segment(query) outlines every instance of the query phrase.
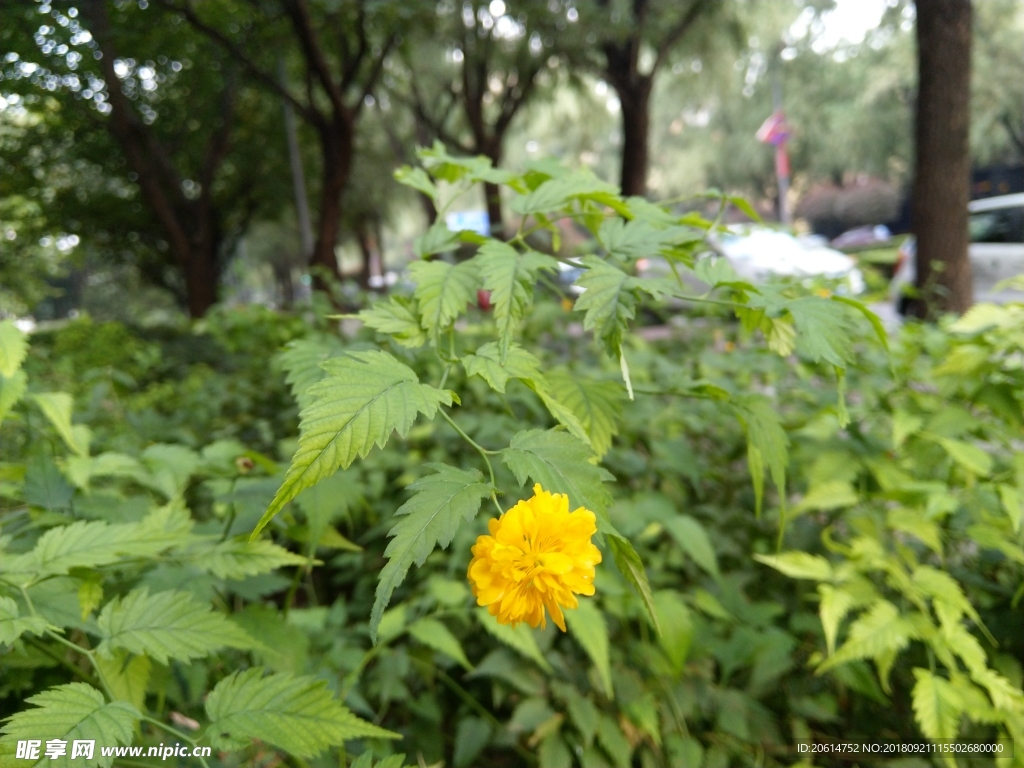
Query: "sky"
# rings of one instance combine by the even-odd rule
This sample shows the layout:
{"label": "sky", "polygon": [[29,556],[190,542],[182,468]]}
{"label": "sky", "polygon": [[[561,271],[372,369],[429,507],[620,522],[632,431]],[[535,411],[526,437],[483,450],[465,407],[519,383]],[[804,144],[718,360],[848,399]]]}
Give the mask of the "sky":
{"label": "sky", "polygon": [[862,42],[868,31],[877,27],[888,4],[887,0],[838,0],[835,9],[823,15],[824,28],[815,43],[815,47],[824,50],[832,49],[841,42],[856,44]]}

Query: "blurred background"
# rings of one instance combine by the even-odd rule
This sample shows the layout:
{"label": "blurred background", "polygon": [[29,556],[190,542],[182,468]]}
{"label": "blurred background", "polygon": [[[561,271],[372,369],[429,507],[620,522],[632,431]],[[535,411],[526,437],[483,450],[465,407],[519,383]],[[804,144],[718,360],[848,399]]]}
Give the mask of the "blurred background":
{"label": "blurred background", "polygon": [[[910,221],[917,78],[914,3],[896,0],[521,0],[322,2],[315,0],[125,0],[81,4],[8,0],[0,10],[0,315],[41,322],[87,313],[95,318],[140,321],[204,315],[215,302],[262,304],[282,309],[308,300],[313,287],[331,289],[342,305],[401,281],[402,267],[414,256],[413,241],[438,214],[432,201],[393,181],[394,170],[415,161],[415,148],[441,142],[452,153],[485,155],[497,166],[521,169],[544,158],[591,169],[626,192],[696,209],[708,187],[744,196],[766,221],[777,221],[816,247],[830,244],[854,255],[867,277],[868,299],[882,299]],[[977,0],[974,4],[970,106],[971,198],[1024,192],[1024,5],[1018,0]],[[497,231],[517,224],[494,188],[446,207],[448,227]]]}

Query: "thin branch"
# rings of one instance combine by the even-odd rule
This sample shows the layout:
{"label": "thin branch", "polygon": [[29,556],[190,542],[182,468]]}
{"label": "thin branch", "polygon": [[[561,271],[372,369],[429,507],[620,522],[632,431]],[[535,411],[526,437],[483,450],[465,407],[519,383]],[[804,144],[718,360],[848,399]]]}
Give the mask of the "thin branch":
{"label": "thin branch", "polygon": [[291,18],[306,57],[328,96],[337,116],[346,114],[348,109],[344,102],[343,93],[333,78],[311,18],[307,0],[286,0],[286,10]]}
{"label": "thin branch", "polygon": [[379,56],[375,59],[365,83],[359,101],[355,106],[354,112],[358,115],[367,98],[376,87],[378,81],[383,71],[384,63],[394,45],[397,41],[397,35],[391,34],[385,44]]}
{"label": "thin branch", "polygon": [[658,46],[655,61],[650,74],[653,75],[663,63],[665,59],[671,51],[682,39],[693,26],[705,10],[711,7],[712,0],[693,0],[687,11],[679,21],[668,33]]}

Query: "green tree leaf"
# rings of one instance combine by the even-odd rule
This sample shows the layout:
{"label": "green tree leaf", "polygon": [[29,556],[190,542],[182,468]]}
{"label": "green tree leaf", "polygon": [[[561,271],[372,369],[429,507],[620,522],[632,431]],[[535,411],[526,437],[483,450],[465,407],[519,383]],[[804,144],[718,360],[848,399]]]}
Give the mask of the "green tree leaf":
{"label": "green tree leaf", "polygon": [[560,208],[573,199],[583,199],[603,194],[608,195],[617,195],[618,189],[613,185],[602,181],[588,170],[581,170],[546,180],[527,195],[514,199],[511,206],[515,212],[524,215],[548,212]]}
{"label": "green tree leaf", "polygon": [[546,672],[551,672],[552,668],[541,652],[533,632],[526,624],[520,623],[515,627],[505,624],[499,624],[486,608],[479,608],[476,612],[478,623],[490,634],[500,641],[530,660],[534,662]]}
{"label": "green tree leaf", "polygon": [[716,554],[705,529],[697,520],[688,515],[680,514],[664,520],[663,525],[683,551],[687,554],[703,569],[717,579],[720,573]]}
{"label": "green tree leaf", "polygon": [[412,564],[421,565],[437,544],[446,549],[463,520],[472,519],[478,511],[482,500],[492,492],[478,470],[463,470],[441,464],[429,464],[436,473],[419,479],[408,487],[416,493],[395,512],[396,521],[389,533],[391,539],[384,553],[388,561],[381,572],[370,620],[370,635],[376,641],[377,630],[383,613],[395,588],[401,584]]}
{"label": "green tree leaf", "polygon": [[131,654],[123,650],[118,650],[109,657],[97,654],[95,661],[108,687],[116,700],[128,702],[138,710],[143,710],[146,691],[150,676],[152,663],[147,656]]}
{"label": "green tree leaf", "polygon": [[780,422],[777,411],[767,398],[760,396],[747,396],[740,399],[732,405],[746,432],[748,447],[748,462],[755,493],[755,512],[759,516],[762,509],[765,467],[767,465],[773,482],[778,490],[781,504],[785,503],[786,471],[788,460],[788,437]]}
{"label": "green tree leaf", "polygon": [[265,741],[297,757],[306,758],[315,756],[329,747],[357,738],[399,738],[398,735],[361,720],[344,707],[332,696],[324,681],[285,673],[276,673],[265,676],[261,667],[235,673],[221,680],[206,698],[205,708],[211,722],[205,733],[213,744],[231,748],[254,739]]}
{"label": "green tree leaf", "polygon": [[72,683],[50,688],[27,699],[35,707],[14,714],[0,730],[0,752],[12,753],[18,740],[35,739],[44,743],[48,740],[59,739],[67,742],[66,756],[50,760],[45,758],[33,765],[68,768],[82,764],[82,758],[70,759],[74,740],[94,740],[97,744],[93,760],[85,764],[110,766],[113,757],[102,758],[98,746],[131,745],[135,726],[141,716],[132,705],[123,701],[107,702],[99,691],[86,683]]}
{"label": "green tree leaf", "polygon": [[532,303],[534,286],[539,270],[554,271],[558,263],[550,256],[532,251],[520,252],[506,243],[490,239],[480,250],[474,260],[478,262],[485,289],[490,290],[499,337],[500,360],[504,362],[518,324]]}
{"label": "green tree leaf", "polygon": [[912,623],[900,614],[896,606],[885,600],[879,600],[851,625],[847,641],[828,659],[818,669],[819,673],[850,660],[865,658],[878,659],[889,653],[897,653],[906,647],[917,632]]}
{"label": "green tree leaf", "polygon": [[607,625],[603,614],[591,600],[581,600],[576,610],[566,610],[565,615],[566,622],[572,636],[584,650],[595,665],[605,693],[609,699],[613,698],[613,692],[610,663],[610,644]]}
{"label": "green tree leaf", "polygon": [[455,265],[442,261],[413,261],[409,266],[410,277],[416,282],[415,294],[420,310],[422,327],[436,344],[438,333],[446,328],[460,315],[465,312],[468,304],[474,300],[478,282],[477,267],[471,260]]}
{"label": "green tree leaf", "polygon": [[27,632],[37,635],[43,634],[47,627],[47,621],[37,616],[31,616],[21,617],[17,603],[11,598],[0,596],[0,646],[13,644],[18,637]]}
{"label": "green tree leaf", "polygon": [[777,570],[791,578],[821,581],[829,581],[833,579],[834,575],[832,567],[828,560],[821,556],[799,551],[794,551],[773,556],[755,555],[756,560]]}
{"label": "green tree leaf", "polygon": [[85,425],[73,425],[71,421],[73,402],[71,395],[63,392],[50,392],[33,394],[31,399],[36,403],[70,449],[80,456],[87,456],[91,433]]}
{"label": "green tree leaf", "polygon": [[185,661],[206,656],[223,647],[250,648],[255,643],[246,633],[222,614],[212,610],[208,604],[199,602],[190,592],[167,591],[150,594],[145,586],[107,603],[98,616],[97,623],[102,640],[96,651],[107,656],[120,647],[134,654],[144,654],[165,665],[171,658]]}
{"label": "green tree leaf", "polygon": [[360,311],[359,317],[365,325],[382,333],[390,335],[401,346],[415,349],[426,343],[427,338],[421,326],[417,307],[415,302],[399,296],[393,296],[386,300],[378,301],[368,308]]}
{"label": "green tree leaf", "polygon": [[596,339],[602,342],[608,354],[616,360],[620,357],[622,340],[629,321],[634,318],[637,299],[633,289],[641,283],[637,278],[631,277],[617,267],[594,256],[587,256],[581,260],[586,270],[575,283],[584,290],[575,303],[575,309],[585,312],[583,324],[585,330],[593,331]]}
{"label": "green tree leaf", "polygon": [[2,320],[0,324],[0,376],[10,380],[18,372],[27,353],[28,347],[26,335],[16,327],[12,320]]}
{"label": "green tree leaf", "polygon": [[589,436],[594,451],[600,458],[608,451],[618,430],[625,398],[621,384],[611,381],[599,381],[572,374],[563,368],[549,373],[545,376],[549,391],[556,399],[567,406],[577,417]]}
{"label": "green tree leaf", "polygon": [[313,399],[306,394],[311,386],[325,377],[326,373],[321,366],[325,360],[345,354],[345,348],[337,337],[324,334],[318,334],[289,342],[283,351],[277,354],[273,360],[274,366],[285,371],[285,379],[301,409],[305,409]]}
{"label": "green tree leaf", "polygon": [[848,613],[856,604],[856,599],[850,592],[827,584],[819,584],[818,591],[820,596],[819,613],[825,636],[828,653],[830,657],[834,652],[839,626]]}
{"label": "green tree leaf", "polygon": [[685,603],[676,592],[669,590],[660,590],[653,595],[654,605],[658,615],[661,628],[659,643],[675,669],[677,675],[681,674],[689,651],[693,636],[692,617]]}
{"label": "green tree leaf", "polygon": [[21,400],[25,393],[27,388],[27,376],[24,371],[17,370],[10,377],[0,376],[0,422],[2,422],[11,409],[15,405]]}
{"label": "green tree leaf", "polygon": [[525,484],[529,477],[549,492],[564,493],[569,496],[571,510],[581,505],[597,514],[599,527],[607,521],[606,511],[611,499],[611,493],[604,487],[604,482],[615,479],[607,471],[590,463],[591,452],[583,442],[567,433],[554,430],[531,430],[517,433],[513,438],[509,448],[502,450],[502,460],[512,471],[520,485]]}
{"label": "green tree leaf", "polygon": [[451,393],[420,383],[414,371],[384,351],[354,352],[326,361],[323,365],[328,377],[310,387],[307,393],[313,399],[301,414],[299,445],[280,488],[252,534],[254,539],[284,505],[293,499],[303,490],[349,466],[355,458],[366,456],[375,444],[382,447],[394,430],[404,437],[420,412],[433,419],[439,404],[451,404]]}
{"label": "green tree leaf", "polygon": [[407,630],[411,636],[426,646],[451,658],[468,670],[472,669],[472,665],[467,658],[460,642],[443,623],[435,619],[427,618],[421,618],[409,626]]}
{"label": "green tree leaf", "polygon": [[438,198],[439,191],[424,169],[419,167],[402,166],[394,172],[394,176],[395,180],[404,185],[412,188],[426,195],[436,201]]}
{"label": "green tree leaf", "polygon": [[938,677],[926,669],[917,668],[913,670],[916,681],[912,694],[912,704],[916,719],[924,735],[932,739],[954,739],[959,733],[960,716],[962,711],[962,700],[954,687],[947,681]]}
{"label": "green tree leaf", "polygon": [[468,376],[478,375],[486,381],[491,388],[500,393],[504,393],[508,382],[512,378],[524,380],[537,380],[543,378],[540,372],[540,361],[531,353],[514,343],[510,343],[503,360],[500,345],[496,342],[488,342],[471,354],[465,355],[461,361]]}
{"label": "green tree leaf", "polygon": [[295,565],[307,565],[311,562],[305,557],[292,552],[266,539],[252,541],[236,539],[221,542],[217,541],[208,541],[191,547],[186,555],[199,568],[221,579],[240,580],[248,577],[270,572],[284,566]]}
{"label": "green tree leaf", "polygon": [[630,541],[617,533],[609,531],[607,537],[608,544],[617,567],[622,575],[640,597],[655,630],[660,634],[661,630],[659,616],[654,603],[647,575],[642,560]]}

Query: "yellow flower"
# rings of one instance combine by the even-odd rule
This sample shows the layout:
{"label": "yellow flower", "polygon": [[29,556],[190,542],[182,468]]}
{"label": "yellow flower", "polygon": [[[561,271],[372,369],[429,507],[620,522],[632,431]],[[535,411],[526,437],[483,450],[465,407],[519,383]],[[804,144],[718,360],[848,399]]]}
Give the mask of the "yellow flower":
{"label": "yellow flower", "polygon": [[472,550],[474,556],[468,568],[468,578],[479,605],[487,607],[500,623],[514,626],[525,621],[535,628],[546,625],[545,607],[561,631],[566,630],[562,609],[578,607],[577,594],[594,595],[595,565],[602,561],[601,553],[591,541],[597,527],[594,512],[581,507],[570,513],[567,495],[549,493],[536,483],[533,497],[519,502],[500,517],[489,521],[490,535],[481,535]]}

